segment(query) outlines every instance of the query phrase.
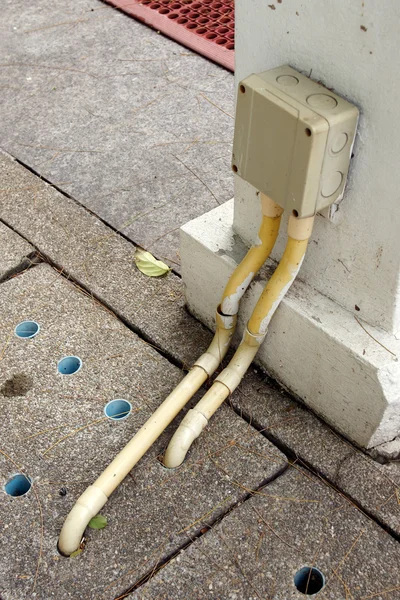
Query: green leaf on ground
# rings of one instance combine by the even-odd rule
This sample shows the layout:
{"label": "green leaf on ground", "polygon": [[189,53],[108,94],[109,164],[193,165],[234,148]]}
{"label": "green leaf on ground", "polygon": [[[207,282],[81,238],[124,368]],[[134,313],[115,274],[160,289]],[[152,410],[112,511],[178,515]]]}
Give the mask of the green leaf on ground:
{"label": "green leaf on ground", "polygon": [[70,558],[73,558],[77,556],[83,552],[83,549],[82,548],[78,548],[77,550],[72,553],[71,552]]}
{"label": "green leaf on ground", "polygon": [[88,526],[89,528],[94,529],[102,529],[106,527],[107,525],[107,518],[100,514],[98,514],[89,521]]}
{"label": "green leaf on ground", "polygon": [[135,261],[138,268],[142,273],[150,277],[158,277],[163,275],[167,273],[170,269],[166,264],[161,261],[157,260],[152,254],[137,247],[135,254]]}

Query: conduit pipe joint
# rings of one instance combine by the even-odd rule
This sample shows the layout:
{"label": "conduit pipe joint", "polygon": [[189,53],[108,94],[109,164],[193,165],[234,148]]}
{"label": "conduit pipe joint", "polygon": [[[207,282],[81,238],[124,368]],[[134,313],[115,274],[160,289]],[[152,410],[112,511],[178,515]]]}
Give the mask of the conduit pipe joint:
{"label": "conduit pipe joint", "polygon": [[222,315],[218,307],[216,314],[216,333],[208,349],[193,365],[203,369],[209,377],[211,377],[223,359],[230,344],[230,342],[236,328],[237,319],[237,315]]}
{"label": "conduit pipe joint", "polygon": [[295,240],[300,241],[308,240],[311,236],[315,217],[314,216],[303,218],[299,218],[293,215],[289,216],[288,229],[288,237]]}
{"label": "conduit pipe joint", "polygon": [[222,329],[230,331],[234,331],[236,329],[237,319],[237,314],[231,315],[226,315],[221,312],[220,305],[216,312],[216,325],[217,329]]}
{"label": "conduit pipe joint", "polygon": [[261,205],[261,210],[263,215],[267,217],[274,218],[279,218],[285,210],[273,201],[270,197],[260,191]]}
{"label": "conduit pipe joint", "polygon": [[227,387],[231,395],[238,386],[251,363],[259,348],[266,336],[266,334],[253,334],[246,328],[240,345],[237,351],[227,367],[216,377],[215,381],[221,383]]}
{"label": "conduit pipe joint", "polygon": [[243,338],[243,342],[249,346],[250,347],[259,347],[262,343],[267,335],[267,331],[264,333],[259,333],[253,334],[249,329],[247,324],[246,330],[244,331]]}

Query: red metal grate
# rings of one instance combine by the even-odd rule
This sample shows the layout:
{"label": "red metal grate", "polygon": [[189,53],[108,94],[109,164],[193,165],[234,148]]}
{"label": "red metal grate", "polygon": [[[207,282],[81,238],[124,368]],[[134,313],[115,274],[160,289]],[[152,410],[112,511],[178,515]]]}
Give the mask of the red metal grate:
{"label": "red metal grate", "polygon": [[110,4],[150,26],[160,31],[171,38],[233,71],[234,67],[234,0],[105,0]]}

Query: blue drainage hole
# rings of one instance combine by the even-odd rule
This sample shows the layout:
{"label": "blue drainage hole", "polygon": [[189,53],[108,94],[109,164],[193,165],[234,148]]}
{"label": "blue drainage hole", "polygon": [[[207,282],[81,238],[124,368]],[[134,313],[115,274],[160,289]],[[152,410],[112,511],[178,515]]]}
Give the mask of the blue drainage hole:
{"label": "blue drainage hole", "polygon": [[129,415],[131,413],[132,407],[131,403],[126,400],[122,399],[115,399],[108,402],[104,408],[104,413],[106,417],[112,420],[119,420],[126,419]]}
{"label": "blue drainage hole", "polygon": [[40,329],[40,325],[36,322],[27,320],[19,323],[15,328],[14,332],[17,337],[23,339],[30,339],[34,337],[39,333]]}
{"label": "blue drainage hole", "polygon": [[307,566],[302,568],[295,574],[294,578],[294,582],[295,586],[300,593],[307,595],[314,595],[321,591],[325,584],[325,578],[321,571],[314,567],[309,567]]}
{"label": "blue drainage hole", "polygon": [[75,356],[68,356],[63,358],[58,362],[57,369],[60,374],[67,375],[71,375],[77,373],[81,369],[82,365],[82,361],[79,357]]}
{"label": "blue drainage hole", "polygon": [[18,497],[23,496],[29,491],[31,487],[31,483],[28,477],[23,474],[17,474],[12,476],[5,485],[5,490],[7,494],[14,497]]}

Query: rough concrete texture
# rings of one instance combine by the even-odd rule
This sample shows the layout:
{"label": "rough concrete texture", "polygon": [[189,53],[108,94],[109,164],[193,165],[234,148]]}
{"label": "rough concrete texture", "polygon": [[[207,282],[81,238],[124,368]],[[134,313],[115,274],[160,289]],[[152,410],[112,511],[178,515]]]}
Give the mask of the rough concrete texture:
{"label": "rough concrete texture", "polygon": [[233,101],[234,79],[232,74],[97,0],[54,2],[50,0],[38,0],[32,6],[20,1],[5,0],[2,4],[0,31],[2,58],[0,81],[2,90],[1,131],[3,148],[59,186],[139,244],[168,259],[175,268],[179,262],[178,230],[180,225],[233,196],[233,185],[230,158],[233,131]]}
{"label": "rough concrete texture", "polygon": [[184,291],[181,280],[171,272],[164,278],[148,278],[136,268],[134,261],[135,247],[74,201],[66,197],[3,153],[0,153],[0,193],[1,215],[4,220],[32,242],[38,249],[72,277],[120,314],[135,328],[141,329],[152,343],[156,344],[175,359],[191,365],[197,357],[200,351],[205,350],[211,338],[209,332],[192,318],[184,308],[185,302]]}
{"label": "rough concrete texture", "polygon": [[[146,279],[133,265],[133,246],[71,200],[62,195],[6,156],[0,155],[1,189],[5,188],[9,191],[1,196],[4,216],[46,254],[66,271],[100,297],[133,326],[139,328],[164,351],[174,356],[177,361],[191,364],[206,347],[212,336],[184,310],[184,290],[182,281],[172,274],[161,280]],[[320,472],[373,514],[387,526],[400,535],[400,506],[395,498],[400,497],[400,472],[393,466],[380,466],[350,445],[317,418],[269,380],[263,381],[262,376],[250,370],[232,398],[233,405],[258,427],[267,431],[304,461]],[[240,253],[246,252],[243,244]],[[195,446],[203,444],[200,439]],[[236,254],[231,257],[237,260]]]}
{"label": "rough concrete texture", "polygon": [[259,373],[249,372],[231,399],[232,404],[236,410],[261,430],[271,439],[278,441],[283,448],[287,448],[294,458],[310,466],[312,470],[328,479],[334,486],[341,490],[366,511],[392,531],[396,535],[400,536],[400,462],[389,465],[381,465],[353,446],[303,406],[293,400],[290,395],[267,377],[262,378]]}
{"label": "rough concrete texture", "polygon": [[[301,281],[301,270],[299,276],[283,299],[270,324],[267,337],[255,359],[274,377],[299,397],[311,408],[349,439],[364,448],[371,448],[397,437],[400,430],[400,361],[400,339],[365,323],[345,309]],[[245,253],[243,242],[237,240],[233,230],[233,200],[188,223],[182,228],[181,244],[182,270],[188,304],[193,313],[211,327],[214,321],[215,308],[218,304],[226,282]],[[238,331],[242,333],[275,266],[270,260],[268,268],[260,271],[241,302]]]}
{"label": "rough concrete texture", "polygon": [[[0,519],[0,592],[2,600],[41,599],[114,598],[154,569],[158,562],[164,560],[256,489],[281,473],[288,466],[285,457],[267,440],[227,407],[220,411],[183,467],[173,473],[164,469],[157,458],[164,450],[176,423],[160,438],[102,510],[109,523],[102,531],[87,530],[87,543],[83,554],[71,559],[61,558],[56,548],[58,534],[65,518],[78,496],[100,473],[180,379],[181,372],[127,328],[107,310],[67,281],[47,265],[40,265],[0,285],[1,357],[0,388],[1,487],[18,470],[32,477],[33,488],[25,497],[11,498],[1,488]],[[107,401],[117,397],[129,400],[133,407],[132,413],[125,421],[111,422],[104,417],[103,408]],[[39,334],[31,340],[20,340],[11,334],[16,323],[27,318],[36,320],[41,326]],[[64,376],[56,372],[57,360],[66,355],[77,355],[83,360],[82,369],[74,375]]]}
{"label": "rough concrete texture", "polygon": [[16,271],[26,269],[31,263],[29,257],[33,255],[34,251],[34,248],[22,238],[8,227],[0,222],[0,281],[4,280],[16,272]]}
{"label": "rough concrete texture", "polygon": [[297,591],[294,584],[294,575],[304,566],[312,566],[320,570],[325,578],[325,585],[315,597],[324,600],[354,599],[398,600],[400,596],[399,576],[400,564],[400,547],[390,536],[322,482],[300,469],[291,468],[285,474],[233,512],[189,548],[185,550],[132,596],[136,599],[169,599],[172,587],[174,600],[209,598],[240,600],[275,599],[273,600],[304,599],[306,595]]}

